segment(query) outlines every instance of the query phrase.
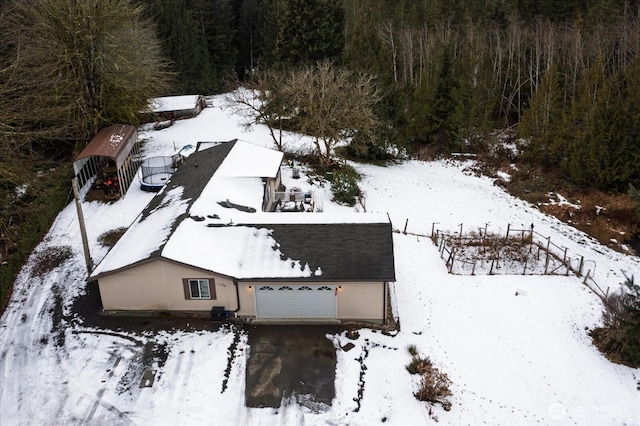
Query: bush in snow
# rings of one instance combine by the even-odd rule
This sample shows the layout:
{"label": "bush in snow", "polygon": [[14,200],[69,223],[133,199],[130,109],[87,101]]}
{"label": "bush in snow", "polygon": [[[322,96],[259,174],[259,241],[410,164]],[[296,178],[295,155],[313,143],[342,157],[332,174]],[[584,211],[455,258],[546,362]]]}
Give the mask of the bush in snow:
{"label": "bush in snow", "polygon": [[360,177],[353,167],[347,165],[343,165],[334,171],[330,178],[331,184],[331,190],[334,197],[334,201],[351,206],[354,206],[356,202],[356,197],[358,197],[362,194],[358,184]]}
{"label": "bush in snow", "polygon": [[415,345],[409,345],[408,350],[412,357],[412,361],[405,367],[410,374],[419,374],[421,377],[418,391],[414,393],[415,397],[419,400],[429,402],[433,404],[438,403],[448,412],[451,408],[451,402],[447,399],[452,394],[450,390],[451,381],[448,377],[446,373],[441,372],[438,368],[433,365],[428,357],[423,358],[419,356]]}
{"label": "bush in snow", "polygon": [[449,387],[451,382],[446,373],[440,372],[437,368],[432,366],[422,375],[419,390],[414,394],[418,400],[434,403],[440,403],[446,412],[451,409],[451,402],[447,399],[451,394]]}
{"label": "bush in snow", "polygon": [[593,330],[591,334],[595,344],[610,360],[633,367],[640,367],[640,286],[635,284],[633,277],[626,279],[625,285],[620,291],[611,294],[605,299],[604,326]]}

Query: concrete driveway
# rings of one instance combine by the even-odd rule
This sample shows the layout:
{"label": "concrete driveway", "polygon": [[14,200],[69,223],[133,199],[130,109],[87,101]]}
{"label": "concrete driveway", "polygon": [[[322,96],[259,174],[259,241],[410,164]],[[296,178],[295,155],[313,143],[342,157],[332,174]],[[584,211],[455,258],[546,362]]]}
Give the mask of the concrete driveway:
{"label": "concrete driveway", "polygon": [[309,325],[254,325],[249,328],[248,341],[250,348],[246,371],[245,403],[247,407],[280,407],[282,402],[295,398],[296,403],[318,411],[330,405],[335,395],[335,387],[336,349],[326,335],[343,331],[337,326]]}

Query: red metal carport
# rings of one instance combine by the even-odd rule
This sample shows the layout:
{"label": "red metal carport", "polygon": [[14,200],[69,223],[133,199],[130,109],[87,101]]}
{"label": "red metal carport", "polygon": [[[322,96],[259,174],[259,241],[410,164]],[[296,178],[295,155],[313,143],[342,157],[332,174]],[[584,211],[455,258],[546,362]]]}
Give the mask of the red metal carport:
{"label": "red metal carport", "polygon": [[82,151],[76,158],[74,162],[74,170],[80,194],[83,200],[98,176],[117,176],[117,195],[121,196],[125,195],[137,171],[139,164],[139,150],[136,126],[117,124],[102,129]]}

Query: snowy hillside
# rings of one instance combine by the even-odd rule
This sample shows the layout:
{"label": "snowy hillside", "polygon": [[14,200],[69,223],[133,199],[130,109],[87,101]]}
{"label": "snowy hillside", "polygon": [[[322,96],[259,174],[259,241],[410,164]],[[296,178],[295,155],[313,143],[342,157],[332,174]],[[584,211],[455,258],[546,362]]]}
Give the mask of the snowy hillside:
{"label": "snowy hillside", "polygon": [[[73,301],[85,291],[85,268],[75,207],[69,204],[59,215],[51,229],[15,282],[13,298],[0,321],[0,425],[134,424],[139,425],[262,424],[349,425],[394,424],[489,425],[640,425],[640,371],[611,363],[593,347],[587,332],[601,322],[601,302],[577,277],[516,275],[466,276],[448,274],[437,247],[427,237],[433,226],[450,232],[487,227],[495,233],[505,232],[507,226],[526,228],[534,223],[536,231],[585,259],[598,285],[615,290],[624,279],[622,271],[640,278],[640,259],[617,253],[597,244],[593,239],[505,193],[489,179],[466,172],[469,163],[408,161],[388,167],[353,164],[362,175],[367,211],[388,213],[395,229],[408,231],[393,234],[397,280],[393,287],[394,307],[401,329],[393,336],[363,328],[355,341],[343,334],[328,336],[337,346],[336,396],[331,405],[314,410],[292,402],[279,409],[244,407],[244,380],[248,343],[245,335],[225,329],[216,332],[167,330],[159,332],[129,333],[99,329],[82,323],[73,311]],[[257,126],[248,132],[222,108],[222,99],[218,98],[195,119],[179,121],[167,129],[141,131],[140,139],[147,139],[143,157],[171,154],[186,145],[202,141],[239,139],[266,146],[272,144],[265,129]],[[108,251],[97,239],[106,232],[129,225],[153,196],[133,185],[124,198],[112,204],[82,203],[94,261],[99,261]],[[413,397],[418,381],[404,369],[411,359],[406,347],[413,345],[452,380],[451,412],[434,405],[431,414],[427,406]],[[36,277],[37,255],[51,248],[60,251],[70,247],[72,256],[59,266]],[[354,210],[332,203],[328,185],[312,188],[325,212],[338,213]],[[158,370],[153,387],[138,387],[141,365]],[[305,178],[293,181],[291,167],[283,168],[284,185],[310,185]],[[307,138],[287,134],[287,146],[310,146]],[[150,347],[167,359],[146,359]],[[350,341],[356,346],[346,353],[339,348]]]}

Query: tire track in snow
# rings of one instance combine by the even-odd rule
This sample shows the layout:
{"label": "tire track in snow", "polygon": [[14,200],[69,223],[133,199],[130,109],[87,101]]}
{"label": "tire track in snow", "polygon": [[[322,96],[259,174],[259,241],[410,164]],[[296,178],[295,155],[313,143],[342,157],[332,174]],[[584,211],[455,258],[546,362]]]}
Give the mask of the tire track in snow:
{"label": "tire track in snow", "polygon": [[108,371],[106,378],[102,380],[103,384],[97,392],[95,396],[94,402],[90,406],[86,414],[85,414],[82,424],[90,424],[101,401],[107,388],[108,383],[114,375],[115,370],[120,362],[122,358],[115,351],[110,353],[110,357],[107,361],[109,364],[113,363],[112,367]]}
{"label": "tire track in snow", "polygon": [[171,389],[172,394],[170,399],[178,404],[185,402],[185,394],[187,394],[189,390],[189,384],[191,377],[191,372],[193,368],[195,351],[192,349],[188,352],[182,351],[177,354],[177,364],[171,377],[180,378]]}

